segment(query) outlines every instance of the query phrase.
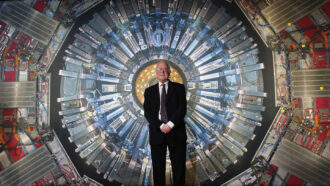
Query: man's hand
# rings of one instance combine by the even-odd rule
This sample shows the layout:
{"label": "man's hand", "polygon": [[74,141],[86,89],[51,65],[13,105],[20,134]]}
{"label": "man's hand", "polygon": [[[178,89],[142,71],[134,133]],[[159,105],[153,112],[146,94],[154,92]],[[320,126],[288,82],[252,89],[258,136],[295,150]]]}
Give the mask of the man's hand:
{"label": "man's hand", "polygon": [[162,128],[161,129],[162,132],[165,133],[169,133],[170,132],[172,128],[167,124],[164,124]]}

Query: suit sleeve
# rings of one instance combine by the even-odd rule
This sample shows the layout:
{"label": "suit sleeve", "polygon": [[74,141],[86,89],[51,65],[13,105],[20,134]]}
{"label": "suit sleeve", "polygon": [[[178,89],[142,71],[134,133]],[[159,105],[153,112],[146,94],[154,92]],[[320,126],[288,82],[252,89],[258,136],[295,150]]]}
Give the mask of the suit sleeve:
{"label": "suit sleeve", "polygon": [[186,114],[187,106],[186,98],[185,89],[184,85],[180,85],[178,89],[179,102],[177,108],[177,109],[174,115],[173,114],[171,118],[169,118],[169,121],[172,121],[174,123],[174,127],[176,127],[185,123],[183,121]]}
{"label": "suit sleeve", "polygon": [[144,113],[145,117],[149,123],[151,129],[154,130],[160,130],[160,127],[162,123],[159,119],[158,116],[158,114],[152,114],[155,113],[152,109],[152,101],[153,97],[152,97],[150,89],[146,89],[144,95],[144,100],[145,98],[144,105]]}

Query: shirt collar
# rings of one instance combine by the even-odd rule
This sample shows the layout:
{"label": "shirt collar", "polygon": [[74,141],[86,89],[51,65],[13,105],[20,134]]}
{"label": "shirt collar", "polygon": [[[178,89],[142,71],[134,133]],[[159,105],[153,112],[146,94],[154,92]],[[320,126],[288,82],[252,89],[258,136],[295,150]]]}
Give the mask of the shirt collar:
{"label": "shirt collar", "polygon": [[167,87],[169,82],[168,79],[165,83],[161,83],[159,80],[158,82],[160,88],[162,85],[163,84],[165,84],[166,88]]}

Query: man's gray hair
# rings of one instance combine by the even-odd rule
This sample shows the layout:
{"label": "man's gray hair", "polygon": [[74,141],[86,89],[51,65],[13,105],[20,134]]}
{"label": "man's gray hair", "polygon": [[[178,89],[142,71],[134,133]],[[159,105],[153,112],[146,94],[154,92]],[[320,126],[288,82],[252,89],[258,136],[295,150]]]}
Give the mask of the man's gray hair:
{"label": "man's gray hair", "polygon": [[[161,61],[157,62],[157,64],[161,62],[165,62],[166,65],[168,70],[168,75],[170,75],[171,71],[170,66],[168,62],[164,60],[165,61]],[[157,66],[156,67],[157,69]]]}

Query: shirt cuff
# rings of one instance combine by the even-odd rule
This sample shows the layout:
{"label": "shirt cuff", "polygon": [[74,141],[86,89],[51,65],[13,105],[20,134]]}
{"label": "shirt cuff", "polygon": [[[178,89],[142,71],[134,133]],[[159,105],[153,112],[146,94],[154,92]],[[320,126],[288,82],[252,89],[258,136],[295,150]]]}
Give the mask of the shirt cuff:
{"label": "shirt cuff", "polygon": [[174,123],[170,121],[167,123],[171,129],[172,128],[174,127]]}

